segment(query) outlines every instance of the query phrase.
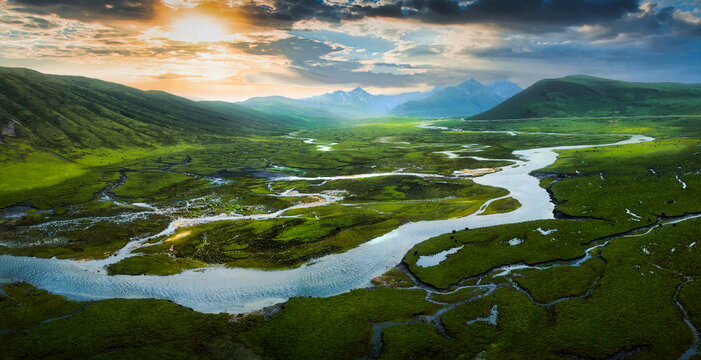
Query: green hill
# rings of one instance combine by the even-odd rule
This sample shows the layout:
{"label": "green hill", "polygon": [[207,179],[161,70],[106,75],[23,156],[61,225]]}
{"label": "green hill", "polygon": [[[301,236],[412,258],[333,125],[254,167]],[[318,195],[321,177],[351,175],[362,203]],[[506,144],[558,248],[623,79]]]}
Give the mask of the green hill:
{"label": "green hill", "polygon": [[68,152],[72,149],[88,149],[102,147],[169,145],[185,141],[198,141],[209,136],[222,135],[237,136],[241,135],[283,133],[295,128],[297,124],[286,119],[272,118],[248,108],[230,103],[224,108],[206,103],[200,103],[160,91],[144,91],[113,83],[81,77],[48,75],[26,69],[0,67],[0,142],[24,140],[34,147],[53,149],[59,152]]}
{"label": "green hill", "polygon": [[272,96],[268,97],[256,97],[237,104],[222,102],[203,102],[215,107],[222,111],[226,112],[231,106],[249,108],[266,116],[277,119],[281,122],[303,128],[308,127],[323,127],[337,125],[343,121],[347,121],[347,119],[323,108],[312,105],[301,101],[280,96]]}
{"label": "green hill", "polygon": [[578,75],[555,79],[542,80],[491,109],[472,117],[474,119],[508,119],[550,117],[571,117],[626,116],[701,114],[701,85],[693,84],[661,83],[642,83],[626,82]]}

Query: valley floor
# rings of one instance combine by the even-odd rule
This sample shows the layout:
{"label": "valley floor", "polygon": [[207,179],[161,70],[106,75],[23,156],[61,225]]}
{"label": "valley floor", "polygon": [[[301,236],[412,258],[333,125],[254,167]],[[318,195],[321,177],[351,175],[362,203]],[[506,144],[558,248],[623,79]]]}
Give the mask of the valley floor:
{"label": "valley floor", "polygon": [[[476,176],[519,164],[514,150],[566,145],[611,143],[627,138],[616,134],[642,134],[655,137],[653,142],[561,150],[555,163],[534,173],[555,204],[555,218],[468,229],[459,228],[417,244],[403,256],[401,263],[373,281],[373,286],[328,297],[294,297],[285,303],[243,314],[204,314],[164,300],[144,299],[70,300],[23,283],[5,283],[0,298],[0,352],[3,358],[74,357],[107,358],[384,358],[584,358],[689,359],[700,356],[698,328],[701,324],[699,235],[701,207],[697,190],[701,184],[701,134],[688,118],[547,120],[489,122],[451,120],[420,127],[404,123],[367,124],[351,128],[297,132],[284,137],[252,137],[232,142],[136,157],[108,165],[81,165],[82,173],[55,184],[29,190],[4,181],[5,221],[0,226],[0,252],[7,255],[92,260],[98,270],[121,276],[189,274],[196,268],[220,266],[276,270],[295,268],[301,271],[325,255],[347,252],[404,224],[427,220],[462,218],[477,211],[487,200],[501,198],[480,210],[487,214],[509,214],[523,206],[505,191],[456,174],[455,170],[478,169]],[[390,173],[366,178],[352,175]]]}

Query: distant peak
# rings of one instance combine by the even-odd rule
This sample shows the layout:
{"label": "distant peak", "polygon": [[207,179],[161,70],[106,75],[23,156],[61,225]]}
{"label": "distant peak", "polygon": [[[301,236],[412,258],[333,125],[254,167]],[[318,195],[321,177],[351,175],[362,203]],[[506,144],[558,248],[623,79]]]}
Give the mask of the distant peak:
{"label": "distant peak", "polygon": [[474,79],[470,79],[468,80],[463,82],[456,86],[457,88],[470,94],[474,92],[477,92],[482,91],[485,87],[484,85]]}
{"label": "distant peak", "polygon": [[481,83],[473,78],[468,79],[470,80],[465,81],[459,85],[482,85]]}
{"label": "distant peak", "polygon": [[476,89],[484,87],[484,85],[476,80],[472,78],[468,80],[461,83],[457,85],[458,88],[465,89]]}
{"label": "distant peak", "polygon": [[357,87],[350,91],[351,93],[368,94],[365,90],[360,87]]}

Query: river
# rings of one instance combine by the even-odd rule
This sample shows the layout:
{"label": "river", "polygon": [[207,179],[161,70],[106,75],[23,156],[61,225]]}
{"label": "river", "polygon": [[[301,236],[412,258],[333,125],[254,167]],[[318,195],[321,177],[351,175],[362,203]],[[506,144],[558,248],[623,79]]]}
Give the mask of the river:
{"label": "river", "polygon": [[[78,300],[93,300],[109,298],[153,298],[166,299],[201,312],[216,313],[222,312],[237,313],[252,311],[298,296],[326,297],[368,286],[371,279],[382,274],[399,263],[406,252],[418,243],[435,236],[466,227],[474,228],[553,218],[553,206],[547,192],[539,186],[539,181],[528,173],[555,163],[557,156],[556,150],[619,145],[652,141],[650,137],[634,135],[628,139],[612,144],[550,147],[515,151],[520,160],[516,164],[502,167],[500,171],[475,178],[475,183],[507,189],[522,205],[518,210],[501,214],[479,215],[493,199],[489,201],[476,213],[456,219],[414,222],[405,225],[343,253],[324,256],[295,269],[270,271],[236,268],[214,267],[186,271],[172,276],[130,276],[124,275],[108,276],[103,267],[115,259],[81,261],[0,255],[0,281],[23,281],[57,294]],[[360,174],[353,177],[377,176],[370,174]],[[319,177],[324,180],[333,180],[335,177]]]}

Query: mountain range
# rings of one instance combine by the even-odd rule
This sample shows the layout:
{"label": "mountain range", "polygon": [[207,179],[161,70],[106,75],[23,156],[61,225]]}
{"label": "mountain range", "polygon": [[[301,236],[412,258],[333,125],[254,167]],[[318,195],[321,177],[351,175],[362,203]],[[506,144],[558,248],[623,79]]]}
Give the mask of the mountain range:
{"label": "mountain range", "polygon": [[314,113],[320,116],[363,117],[390,115],[429,117],[467,116],[481,112],[488,109],[519,92],[521,88],[509,81],[499,81],[484,85],[473,79],[471,79],[458,85],[449,87],[438,87],[426,92],[408,92],[395,95],[374,95],[369,93],[361,88],[356,88],[350,91],[337,91],[307,98],[299,99],[293,99],[277,96],[252,98],[239,104],[255,110],[269,112],[276,108],[280,111],[300,113]]}
{"label": "mountain range", "polygon": [[372,95],[359,88],[348,92],[339,91],[310,98],[297,100],[280,97],[254,98],[240,104],[214,101],[194,101],[159,91],[144,91],[113,83],[83,77],[48,75],[26,69],[0,68],[0,152],[12,148],[20,154],[26,147],[64,153],[96,148],[151,147],[155,145],[190,144],[219,139],[223,136],[236,136],[284,134],[293,130],[349,125],[352,115],[367,114],[383,114],[434,117],[473,113],[497,105],[472,117],[476,119],[496,119],[548,117],[668,115],[701,114],[701,84],[633,83],[578,75],[540,81],[521,92],[515,84],[504,81],[483,85],[473,79],[452,87],[439,88],[427,93],[407,93],[396,95]]}
{"label": "mountain range", "polygon": [[473,78],[458,85],[445,88],[435,92],[424,99],[406,102],[393,109],[391,113],[395,115],[426,117],[434,118],[439,117],[466,116],[482,112],[489,109],[516,94],[522,90],[519,86],[509,81],[499,81],[484,85]]}

